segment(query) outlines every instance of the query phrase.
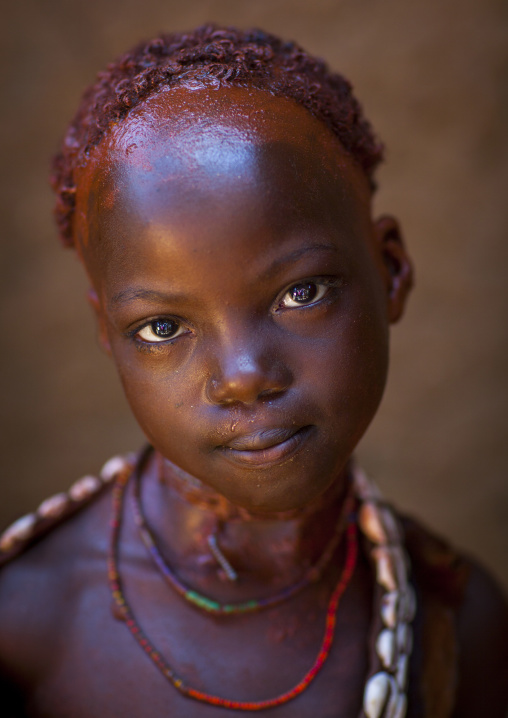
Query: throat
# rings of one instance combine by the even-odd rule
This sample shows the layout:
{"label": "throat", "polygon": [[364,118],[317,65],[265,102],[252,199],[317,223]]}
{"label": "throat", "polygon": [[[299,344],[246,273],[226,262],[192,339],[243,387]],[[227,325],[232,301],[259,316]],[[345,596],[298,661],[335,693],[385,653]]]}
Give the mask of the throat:
{"label": "throat", "polygon": [[267,516],[253,514],[239,507],[155,453],[150,458],[134,486],[134,511],[140,533],[159,568],[186,589],[201,591],[218,600],[244,600],[255,596],[262,599],[276,591],[318,581],[339,551],[345,523],[344,509],[349,492],[348,472],[344,471],[324,494],[302,511]]}

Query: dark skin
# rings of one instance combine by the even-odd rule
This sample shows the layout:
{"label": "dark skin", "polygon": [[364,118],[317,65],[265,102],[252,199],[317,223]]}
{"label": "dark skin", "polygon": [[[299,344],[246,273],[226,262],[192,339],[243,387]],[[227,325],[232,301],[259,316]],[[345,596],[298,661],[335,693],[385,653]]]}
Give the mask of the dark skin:
{"label": "dark skin", "polygon": [[[342,471],[377,409],[386,382],[389,317],[400,314],[410,280],[406,257],[399,258],[400,280],[394,284],[385,259],[393,245],[401,246],[395,221],[386,219],[376,224],[370,219],[370,192],[364,175],[342,150],[336,138],[302,109],[297,126],[293,104],[236,88],[223,92],[174,90],[147,103],[104,142],[80,181],[87,189],[79,197],[77,230],[94,289],[96,307],[104,345],[113,356],[133,412],[152,445],[173,462],[246,510],[272,512],[303,508],[321,494]],[[173,330],[167,339],[155,335],[149,324],[155,320],[171,321]],[[314,296],[301,302],[291,299],[291,289],[309,285]],[[165,117],[176,115],[168,129]]]}
{"label": "dark skin", "polygon": [[[386,381],[389,324],[400,319],[411,284],[411,268],[394,218],[371,219],[369,182],[332,133],[296,103],[260,91],[235,88],[189,90],[182,87],[149,99],[105,137],[79,176],[75,232],[91,284],[90,299],[97,315],[102,343],[115,362],[133,412],[161,460],[151,459],[142,478],[143,507],[171,563],[185,581],[208,596],[231,602],[273,594],[297,579],[320,555],[330,539],[343,502],[349,458],[376,412]],[[106,494],[2,571],[0,583],[0,663],[5,679],[5,704],[19,688],[24,697],[12,716],[229,716],[231,712],[183,699],[162,677],[119,620],[114,620],[104,570],[109,538],[110,495]],[[196,687],[240,700],[262,700],[296,685],[315,659],[321,641],[326,605],[345,558],[342,544],[321,581],[277,608],[243,617],[215,619],[186,604],[166,586],[141,545],[127,501],[120,543],[122,579],[140,624],[177,671]],[[329,659],[315,683],[294,702],[265,712],[267,716],[357,718],[362,702],[372,598],[372,570],[362,556],[338,610],[337,637]],[[463,659],[457,718],[485,715],[504,717],[506,654],[502,638],[508,634],[506,610],[497,588],[476,569],[461,619]],[[217,530],[224,553],[240,573],[239,583],[227,582],[206,546],[206,537]],[[492,701],[486,713],[478,712],[479,684]]]}

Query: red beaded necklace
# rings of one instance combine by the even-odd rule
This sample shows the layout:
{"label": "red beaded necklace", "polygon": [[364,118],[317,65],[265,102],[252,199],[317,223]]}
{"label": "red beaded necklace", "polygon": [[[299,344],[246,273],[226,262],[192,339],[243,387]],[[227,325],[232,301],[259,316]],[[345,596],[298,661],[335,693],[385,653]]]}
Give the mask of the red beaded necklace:
{"label": "red beaded necklace", "polygon": [[125,489],[130,475],[126,472],[118,475],[113,491],[113,514],[111,524],[111,540],[108,564],[109,581],[113,599],[130,631],[140,645],[164,676],[181,694],[201,702],[233,710],[256,711],[274,707],[286,703],[299,695],[309,686],[323,666],[329,655],[333,640],[336,621],[336,614],[340,600],[350,581],[356,564],[358,549],[356,527],[356,518],[353,513],[353,497],[348,498],[348,523],[346,531],[346,557],[340,577],[330,599],[326,615],[324,636],[318,655],[312,666],[296,686],[273,698],[260,701],[237,701],[199,691],[187,685],[170,666],[144,633],[134,617],[130,606],[123,592],[118,563],[118,546],[123,510]]}

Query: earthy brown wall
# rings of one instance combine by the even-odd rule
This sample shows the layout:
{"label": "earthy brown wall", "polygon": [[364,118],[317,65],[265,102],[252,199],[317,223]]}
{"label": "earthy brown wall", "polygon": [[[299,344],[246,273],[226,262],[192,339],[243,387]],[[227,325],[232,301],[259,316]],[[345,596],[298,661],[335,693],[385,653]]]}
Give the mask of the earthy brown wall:
{"label": "earthy brown wall", "polygon": [[508,185],[507,106],[508,7],[499,0],[190,0],[178,4],[172,0],[17,0],[2,7],[2,75],[6,76],[1,96],[2,185],[1,373],[3,468],[0,489],[0,524],[5,524],[85,472],[95,471],[110,454],[138,446],[143,441],[128,411],[112,368],[97,347],[92,320],[84,301],[85,281],[73,254],[59,249],[50,217],[52,199],[46,183],[47,164],[82,89],[107,60],[142,37],[164,29],[185,29],[208,19],[243,26],[257,25],[301,42],[352,79],[371,119],[389,147],[387,166],[381,171],[377,210],[394,212],[401,218],[417,269],[417,288],[404,322],[393,330],[392,373],[384,405],[359,452],[364,463],[396,501],[481,558],[508,583],[508,443],[506,435],[508,330],[506,321],[508,238],[506,189]]}

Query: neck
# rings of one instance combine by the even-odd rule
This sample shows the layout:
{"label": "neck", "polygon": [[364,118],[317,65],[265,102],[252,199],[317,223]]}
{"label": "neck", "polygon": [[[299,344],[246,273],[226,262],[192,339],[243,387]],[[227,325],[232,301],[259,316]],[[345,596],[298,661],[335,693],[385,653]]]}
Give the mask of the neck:
{"label": "neck", "polygon": [[[262,589],[273,590],[301,579],[302,575],[318,562],[332,540],[349,487],[348,470],[343,471],[329,489],[313,503],[300,510],[269,515],[253,513],[231,503],[224,497],[155,453],[143,472],[140,484],[140,493],[144,514],[165,556],[179,575],[197,588],[230,595]],[[218,545],[220,552],[239,575],[233,586],[210,547],[210,536]]]}

